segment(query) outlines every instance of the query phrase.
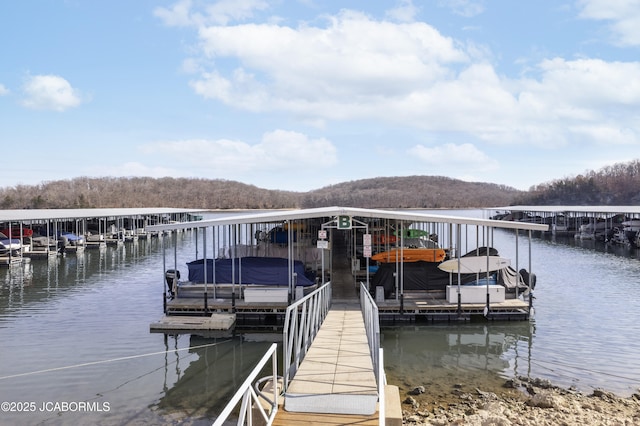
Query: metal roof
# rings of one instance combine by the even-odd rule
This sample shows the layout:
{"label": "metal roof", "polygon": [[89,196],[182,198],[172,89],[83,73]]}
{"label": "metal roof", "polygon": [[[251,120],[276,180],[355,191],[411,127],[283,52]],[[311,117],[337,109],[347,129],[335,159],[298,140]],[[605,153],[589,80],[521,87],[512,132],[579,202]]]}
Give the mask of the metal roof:
{"label": "metal roof", "polygon": [[203,212],[204,210],[169,208],[98,208],[94,209],[26,209],[0,210],[0,222],[14,222],[49,220],[67,220],[91,218],[130,217],[138,216],[189,213]]}
{"label": "metal roof", "polygon": [[567,212],[584,213],[613,214],[640,214],[640,206],[574,206],[570,205],[550,206],[519,205],[517,206],[496,207],[491,209],[492,210],[518,211],[527,212],[556,213],[563,213]]}
{"label": "metal roof", "polygon": [[170,230],[207,227],[223,225],[279,222],[287,220],[295,220],[331,217],[342,215],[364,218],[394,219],[415,222],[448,223],[456,224],[486,226],[500,228],[543,231],[548,231],[548,225],[474,218],[457,216],[430,214],[417,212],[343,207],[326,207],[321,208],[275,211],[258,213],[231,215],[220,218],[210,219],[193,222],[187,222],[149,226],[148,230]]}

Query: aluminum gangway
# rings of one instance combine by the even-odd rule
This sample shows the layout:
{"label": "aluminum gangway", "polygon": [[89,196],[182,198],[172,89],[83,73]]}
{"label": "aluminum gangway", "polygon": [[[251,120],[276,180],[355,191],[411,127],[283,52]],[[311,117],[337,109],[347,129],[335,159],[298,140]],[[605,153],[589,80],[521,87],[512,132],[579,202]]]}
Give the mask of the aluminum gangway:
{"label": "aluminum gangway", "polygon": [[[273,376],[265,386],[263,381],[254,380],[254,388],[247,385],[245,390],[239,389],[230,404],[244,400],[237,425],[288,425],[294,423],[322,424],[401,425],[402,421],[398,388],[387,384],[383,366],[383,354],[379,342],[380,336],[377,310],[371,297],[361,283],[360,301],[342,301],[331,303],[331,283],[329,282],[311,294],[291,305],[288,310],[283,333],[283,376]],[[213,425],[222,425],[232,409],[229,405]],[[278,383],[275,391],[272,383]],[[258,368],[264,368],[264,363]],[[277,394],[277,399],[271,396]]]}

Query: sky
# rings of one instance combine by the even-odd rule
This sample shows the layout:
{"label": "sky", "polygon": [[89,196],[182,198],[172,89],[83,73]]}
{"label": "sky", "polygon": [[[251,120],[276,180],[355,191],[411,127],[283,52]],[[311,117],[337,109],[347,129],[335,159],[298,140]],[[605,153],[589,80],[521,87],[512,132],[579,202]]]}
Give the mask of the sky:
{"label": "sky", "polygon": [[82,177],[177,177],[233,180],[263,188],[304,192],[343,182],[379,177],[425,175],[494,183],[522,189],[640,158],[640,0],[356,0],[350,1],[290,0],[113,0],[106,2],[79,0],[25,0],[0,2],[0,145],[2,152],[0,188]]}

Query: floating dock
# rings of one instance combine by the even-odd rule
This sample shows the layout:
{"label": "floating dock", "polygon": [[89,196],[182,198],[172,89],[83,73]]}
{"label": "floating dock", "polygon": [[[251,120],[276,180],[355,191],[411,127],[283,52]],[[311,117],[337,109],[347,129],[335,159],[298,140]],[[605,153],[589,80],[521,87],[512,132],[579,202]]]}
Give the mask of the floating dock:
{"label": "floating dock", "polygon": [[[450,321],[471,320],[474,316],[486,318],[492,320],[524,320],[529,319],[529,302],[519,299],[507,299],[501,302],[490,303],[490,311],[485,314],[486,303],[464,303],[459,311],[457,303],[449,303],[444,297],[444,293],[431,295],[408,293],[402,301],[391,299],[376,301],[380,317],[383,322],[408,321]],[[264,322],[268,319],[274,319],[283,318],[288,306],[287,302],[275,303],[248,303],[242,300],[237,300],[234,305],[229,299],[216,299],[210,298],[207,305],[208,309],[205,313],[204,301],[200,299],[187,298],[168,301],[167,306],[167,316],[200,316],[207,315],[211,312],[233,313],[237,315],[239,324],[252,324]]]}
{"label": "floating dock", "polygon": [[151,332],[172,332],[179,331],[183,332],[194,331],[228,330],[232,328],[236,320],[236,314],[231,314],[215,313],[208,316],[177,316],[166,315],[156,322],[150,325]]}

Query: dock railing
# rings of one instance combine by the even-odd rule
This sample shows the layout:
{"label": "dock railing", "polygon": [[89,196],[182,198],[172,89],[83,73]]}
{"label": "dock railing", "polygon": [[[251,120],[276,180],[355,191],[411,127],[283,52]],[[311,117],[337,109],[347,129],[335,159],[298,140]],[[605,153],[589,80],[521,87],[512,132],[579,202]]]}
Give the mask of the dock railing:
{"label": "dock railing", "polygon": [[293,378],[329,311],[331,304],[332,291],[331,282],[327,282],[319,288],[291,305],[287,308],[283,330],[283,390],[286,391],[290,380]]}
{"label": "dock railing", "polygon": [[[212,426],[222,426],[240,401],[242,402],[237,423],[238,426],[242,425],[246,425],[250,426],[254,424],[253,415],[257,413],[263,418],[256,420],[256,424],[265,425],[263,424],[271,425],[278,410],[278,400],[277,351],[277,343],[273,343],[259,362],[214,422]],[[258,390],[254,389],[253,384],[270,358],[272,362],[272,374],[271,379],[273,395],[273,399],[269,399],[264,395],[258,396]],[[270,410],[265,410],[260,399],[268,402],[270,406]]]}
{"label": "dock railing", "polygon": [[385,387],[387,384],[386,375],[384,369],[383,350],[380,346],[380,328],[378,308],[364,283],[360,282],[360,303],[371,356],[378,389],[379,404],[379,408],[378,412],[379,416],[379,426],[384,426],[386,421],[386,402]]}
{"label": "dock railing", "polygon": [[378,308],[369,292],[362,281],[360,284],[360,302],[366,333],[373,364],[373,368],[376,375],[376,379],[379,388],[384,379],[381,378],[379,373],[382,366],[380,364],[380,328]]}

